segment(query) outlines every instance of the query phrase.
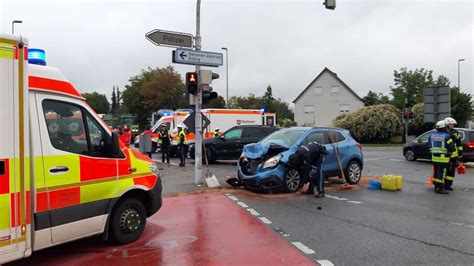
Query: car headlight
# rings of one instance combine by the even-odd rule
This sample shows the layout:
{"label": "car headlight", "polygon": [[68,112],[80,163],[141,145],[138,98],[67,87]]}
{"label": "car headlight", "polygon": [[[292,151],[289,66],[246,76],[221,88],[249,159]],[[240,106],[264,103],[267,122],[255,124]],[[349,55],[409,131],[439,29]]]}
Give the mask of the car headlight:
{"label": "car headlight", "polygon": [[272,168],[276,166],[279,162],[281,158],[281,155],[277,155],[275,156],[274,156],[270,158],[266,161],[265,162],[262,168],[264,169],[268,168]]}
{"label": "car headlight", "polygon": [[148,166],[152,173],[156,175],[157,176],[159,175],[159,171],[157,165],[155,164],[149,164]]}

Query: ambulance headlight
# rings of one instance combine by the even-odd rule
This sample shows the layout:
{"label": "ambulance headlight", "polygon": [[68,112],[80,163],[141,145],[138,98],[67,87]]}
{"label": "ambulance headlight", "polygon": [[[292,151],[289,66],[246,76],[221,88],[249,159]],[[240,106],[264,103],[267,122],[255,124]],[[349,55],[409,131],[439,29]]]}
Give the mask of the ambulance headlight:
{"label": "ambulance headlight", "polygon": [[157,165],[155,164],[151,164],[148,166],[152,173],[156,175],[157,176],[159,175],[159,171]]}
{"label": "ambulance headlight", "polygon": [[272,168],[276,166],[277,166],[282,156],[281,155],[277,155],[272,157],[266,161],[265,162],[262,168],[264,169],[268,168]]}

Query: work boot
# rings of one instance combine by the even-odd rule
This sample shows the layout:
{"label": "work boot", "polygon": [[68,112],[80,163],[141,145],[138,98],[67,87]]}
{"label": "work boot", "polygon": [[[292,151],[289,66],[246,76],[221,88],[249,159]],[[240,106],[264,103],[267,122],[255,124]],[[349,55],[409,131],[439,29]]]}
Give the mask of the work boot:
{"label": "work boot", "polygon": [[449,192],[444,190],[444,187],[436,187],[434,191],[436,194],[449,194]]}
{"label": "work boot", "polygon": [[446,186],[444,189],[448,191],[453,191],[453,188],[449,186]]}
{"label": "work boot", "polygon": [[318,192],[315,196],[315,198],[321,198],[325,197],[325,193],[323,192]]}

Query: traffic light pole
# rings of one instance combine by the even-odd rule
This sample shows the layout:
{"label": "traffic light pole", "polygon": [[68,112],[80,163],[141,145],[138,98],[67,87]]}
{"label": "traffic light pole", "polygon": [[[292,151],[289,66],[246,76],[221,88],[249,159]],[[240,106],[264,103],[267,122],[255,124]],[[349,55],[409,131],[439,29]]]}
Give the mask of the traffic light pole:
{"label": "traffic light pole", "polygon": [[[202,183],[202,121],[201,110],[202,92],[201,77],[199,77],[200,70],[200,66],[196,64],[196,73],[198,73],[198,89],[195,98],[194,96],[195,104],[195,177],[194,182],[196,186]],[[196,29],[195,46],[195,50],[200,51],[201,49],[200,21],[200,12],[201,0],[197,0],[196,15]]]}

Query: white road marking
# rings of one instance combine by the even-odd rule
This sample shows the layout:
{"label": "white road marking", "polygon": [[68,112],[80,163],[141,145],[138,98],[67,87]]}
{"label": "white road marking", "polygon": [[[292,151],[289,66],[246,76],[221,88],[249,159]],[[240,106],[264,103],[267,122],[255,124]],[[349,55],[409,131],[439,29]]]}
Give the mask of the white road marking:
{"label": "white road marking", "polygon": [[469,225],[466,227],[474,229],[474,225]]}
{"label": "white road marking", "polygon": [[356,204],[360,204],[363,202],[357,201],[347,201],[350,203]]}
{"label": "white road marking", "polygon": [[448,222],[454,225],[460,226],[464,225],[464,223],[452,222]]}
{"label": "white road marking", "polygon": [[364,158],[364,161],[371,161],[375,160],[386,159],[386,157],[376,157],[374,158]]}
{"label": "white road marking", "polygon": [[389,159],[392,161],[405,161],[407,160],[397,159]]}
{"label": "white road marking", "polygon": [[322,266],[334,266],[334,265],[331,261],[327,260],[317,260],[317,263]]}
{"label": "white road marking", "polygon": [[244,208],[249,208],[247,207],[249,206],[244,203],[239,201],[238,203],[237,201],[237,204]]}
{"label": "white road marking", "polygon": [[256,209],[250,208],[246,210],[249,211],[252,215],[257,216],[261,215],[255,210]]}
{"label": "white road marking", "polygon": [[349,199],[345,198],[342,198],[337,196],[327,195],[325,196],[332,199],[334,199],[343,201],[347,201]]}
{"label": "white road marking", "polygon": [[238,201],[238,198],[234,196],[230,195],[232,196],[228,196],[228,198],[234,201]]}
{"label": "white road marking", "polygon": [[307,254],[314,254],[315,252],[315,251],[309,248],[300,242],[291,242],[291,243],[304,253]]}
{"label": "white road marking", "polygon": [[267,224],[271,224],[272,222],[265,217],[259,217],[259,218],[263,223]]}

